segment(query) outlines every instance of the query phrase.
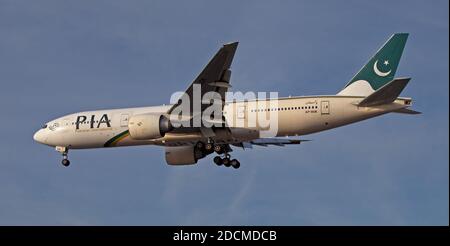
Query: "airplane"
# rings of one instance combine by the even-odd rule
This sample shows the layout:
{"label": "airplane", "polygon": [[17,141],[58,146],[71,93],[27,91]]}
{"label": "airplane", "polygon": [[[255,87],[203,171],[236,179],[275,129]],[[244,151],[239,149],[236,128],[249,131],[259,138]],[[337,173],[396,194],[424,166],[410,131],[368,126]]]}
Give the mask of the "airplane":
{"label": "airplane", "polygon": [[[334,95],[256,98],[227,100],[226,96],[230,91],[231,65],[239,42],[224,44],[189,86],[184,93],[168,105],[79,112],[63,116],[48,122],[33,135],[35,141],[55,148],[62,156],[62,166],[69,166],[68,153],[70,149],[102,148],[145,145],[164,146],[166,163],[170,165],[191,165],[211,154],[216,153],[213,162],[219,166],[239,168],[241,163],[236,159],[231,159],[232,146],[245,149],[255,146],[280,146],[300,144],[307,141],[298,137],[335,128],[389,113],[413,114],[421,114],[411,109],[413,99],[399,96],[411,78],[394,78],[405,45],[408,37],[408,33],[395,33],[387,41],[340,91]],[[258,122],[254,123],[255,119],[266,119],[265,124]]]}

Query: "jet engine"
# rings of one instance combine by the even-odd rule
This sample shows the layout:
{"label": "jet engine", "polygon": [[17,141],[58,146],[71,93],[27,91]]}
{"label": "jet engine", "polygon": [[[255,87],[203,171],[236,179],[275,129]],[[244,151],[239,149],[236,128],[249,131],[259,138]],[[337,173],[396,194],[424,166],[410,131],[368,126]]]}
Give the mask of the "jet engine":
{"label": "jet engine", "polygon": [[131,116],[128,122],[128,127],[131,138],[138,140],[143,140],[154,139],[162,137],[168,132],[174,129],[169,120],[166,116],[159,114],[141,114],[137,115]]}
{"label": "jet engine", "polygon": [[165,147],[165,157],[167,164],[172,165],[189,165],[196,164],[198,160],[204,157],[205,157],[205,155],[202,151],[195,148],[195,146],[173,146],[175,147],[169,146],[171,147]]}

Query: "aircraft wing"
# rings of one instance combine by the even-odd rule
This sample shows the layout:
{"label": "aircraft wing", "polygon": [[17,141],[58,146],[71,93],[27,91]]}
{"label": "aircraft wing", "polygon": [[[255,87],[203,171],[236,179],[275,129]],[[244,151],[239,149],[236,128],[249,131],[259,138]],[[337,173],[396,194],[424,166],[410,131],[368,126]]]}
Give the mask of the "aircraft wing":
{"label": "aircraft wing", "polygon": [[[225,94],[230,86],[231,69],[230,69],[233,58],[239,42],[224,44],[221,48],[209,62],[203,70],[185,91],[185,95],[189,98],[190,108],[190,119],[197,116],[201,117],[201,113],[214,102],[206,102],[202,101],[200,109],[193,109],[194,100],[202,100],[206,92],[216,92],[221,95],[222,105],[222,110],[224,105]],[[168,112],[169,114],[182,103],[182,100],[178,100],[178,102],[174,104]],[[197,98],[193,98],[195,94]],[[200,102],[194,102],[198,104]]]}
{"label": "aircraft wing", "polygon": [[300,144],[303,142],[312,141],[310,140],[305,140],[286,138],[259,138],[261,139],[256,139],[251,141],[234,144],[233,145],[241,147],[245,149],[246,148],[252,148],[253,146],[254,145],[263,146],[265,147],[269,145],[282,146],[294,144]]}

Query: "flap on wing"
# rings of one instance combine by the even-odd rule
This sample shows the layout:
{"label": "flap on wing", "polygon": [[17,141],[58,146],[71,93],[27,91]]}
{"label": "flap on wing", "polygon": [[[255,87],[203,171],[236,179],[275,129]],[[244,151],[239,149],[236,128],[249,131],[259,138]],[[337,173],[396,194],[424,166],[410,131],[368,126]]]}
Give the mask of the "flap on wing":
{"label": "flap on wing", "polygon": [[259,138],[261,139],[257,139],[250,141],[246,142],[242,142],[239,147],[247,148],[251,148],[252,145],[265,146],[271,145],[280,146],[288,145],[293,144],[300,144],[303,142],[312,141],[310,140],[305,140],[286,138]]}
{"label": "flap on wing", "polygon": [[215,81],[217,82],[212,82],[207,85],[218,87],[229,88],[231,88],[231,84],[230,86],[229,82],[225,82]]}

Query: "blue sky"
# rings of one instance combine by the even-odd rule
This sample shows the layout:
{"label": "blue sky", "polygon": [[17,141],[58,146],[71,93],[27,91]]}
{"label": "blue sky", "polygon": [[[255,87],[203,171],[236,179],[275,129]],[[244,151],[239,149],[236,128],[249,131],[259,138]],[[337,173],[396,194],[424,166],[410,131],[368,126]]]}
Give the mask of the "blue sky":
{"label": "blue sky", "polygon": [[[448,0],[424,1],[176,1],[0,1],[0,101],[2,126],[0,148],[0,225],[321,225],[448,225],[449,221],[449,25]],[[239,170],[214,166],[210,157],[201,160],[197,166],[171,167],[166,165],[162,147],[142,147],[71,151],[72,165],[68,168],[61,167],[59,154],[50,148],[33,142],[32,135],[44,122],[69,113],[92,109],[146,106],[168,103],[172,92],[185,89],[223,42],[241,41],[233,65],[232,88],[242,91],[278,91],[280,96],[322,94],[336,94],[389,36],[396,32],[409,32],[410,36],[396,76],[411,76],[412,80],[401,95],[414,97],[414,108],[425,113],[418,116],[392,114],[305,137],[314,141],[299,146],[263,148],[232,152],[243,164]]]}

